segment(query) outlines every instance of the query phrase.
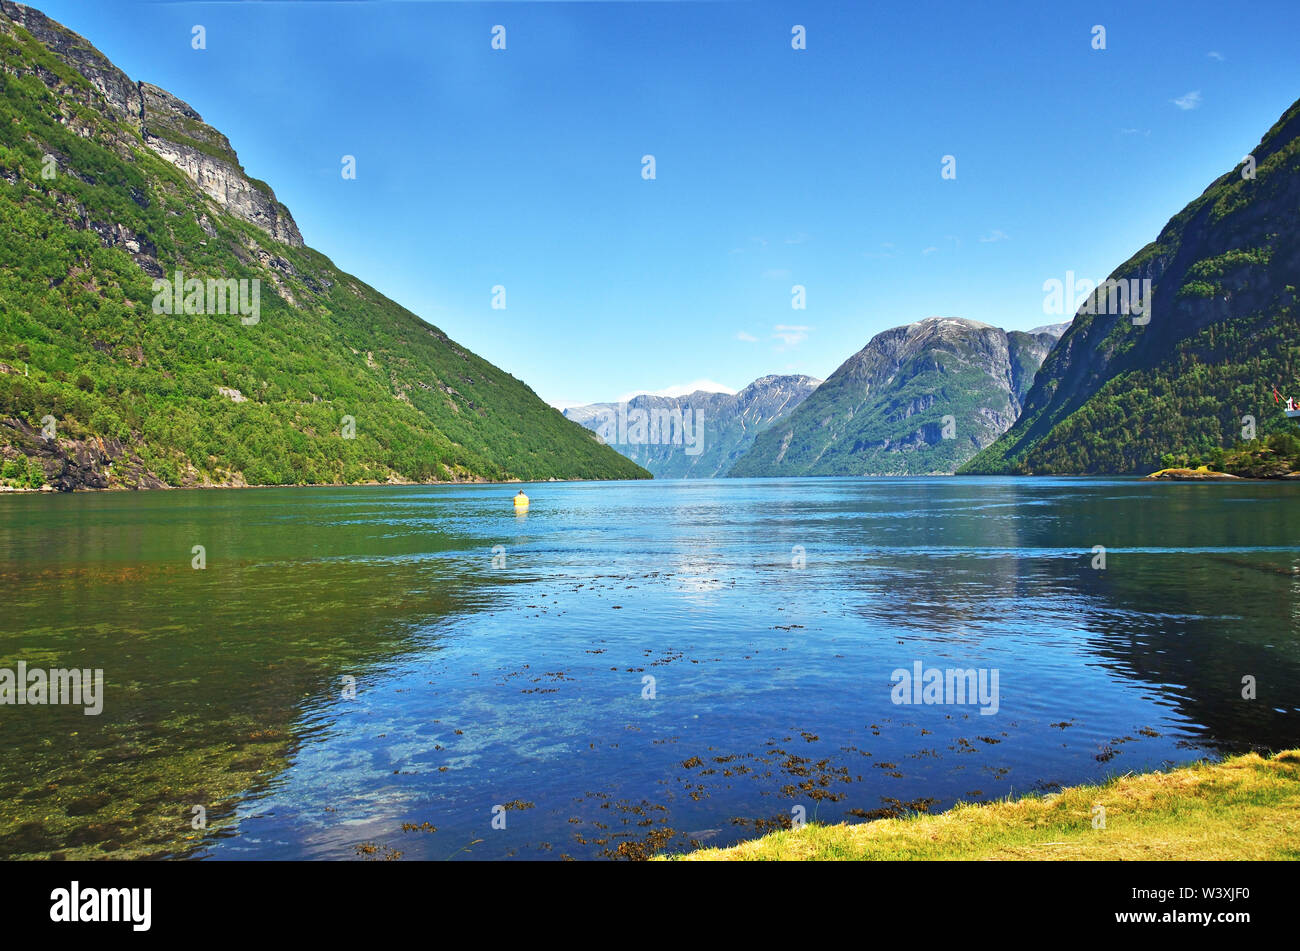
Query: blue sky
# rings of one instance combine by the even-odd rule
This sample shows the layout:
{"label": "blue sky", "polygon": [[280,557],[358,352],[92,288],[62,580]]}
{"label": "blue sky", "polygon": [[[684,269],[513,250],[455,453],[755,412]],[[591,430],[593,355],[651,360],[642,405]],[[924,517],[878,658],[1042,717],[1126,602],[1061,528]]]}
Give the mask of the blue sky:
{"label": "blue sky", "polygon": [[[242,2],[37,0],[33,5],[83,34],[131,76],[168,88],[229,137],[249,173],[270,183],[293,213],[308,244],[561,405],[710,381],[735,389],[768,372],[800,372],[824,378],[880,330],[934,315],[966,317],[1017,330],[1065,319],[1043,313],[1043,282],[1067,273],[1102,279],[1218,175],[1234,166],[1300,93],[1300,3],[966,2],[422,2],[418,0],[249,0]],[[207,50],[190,47],[194,24],[206,27]],[[791,49],[793,25],[806,27],[807,49]],[[344,154],[357,157],[356,180],[340,175]],[[496,24],[506,27],[506,50],[490,48]],[[806,310],[790,306],[795,284],[806,287]],[[494,285],[506,288],[506,309],[491,308]],[[1093,26],[1106,27],[1106,50],[1093,49]],[[656,180],[641,177],[645,154],[655,156]],[[956,158],[956,179],[940,177],[945,155]]]}

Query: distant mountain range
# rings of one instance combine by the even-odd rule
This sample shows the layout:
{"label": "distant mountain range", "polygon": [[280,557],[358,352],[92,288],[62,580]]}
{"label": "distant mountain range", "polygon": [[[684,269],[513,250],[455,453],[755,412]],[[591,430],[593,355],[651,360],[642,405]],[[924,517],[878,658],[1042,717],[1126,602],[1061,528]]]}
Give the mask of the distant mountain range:
{"label": "distant mountain range", "polygon": [[972,473],[1133,473],[1159,468],[1162,454],[1174,451],[1202,452],[1231,445],[1255,431],[1260,437],[1292,426],[1274,401],[1273,388],[1300,398],[1300,328],[1296,308],[1300,271],[1300,104],[1293,104],[1238,166],[1222,175],[1164,226],[1158,237],[1115,270],[1109,279],[1140,288],[1149,281],[1150,305],[1145,314],[1122,314],[1123,297],[1109,288],[1085,301],[1071,327],[1043,365],[1016,425],[962,469]]}
{"label": "distant mountain range", "polygon": [[268,185],[247,175],[229,141],[190,106],[158,87],[133,81],[88,42],[30,7],[0,0],[0,309],[0,487],[55,488],[645,477],[649,474],[544,403],[525,383],[475,355],[304,244],[293,218]]}
{"label": "distant mountain range", "polygon": [[752,448],[729,469],[730,476],[794,476],[903,475],[950,473],[1012,426],[1039,367],[1066,325],[1038,328],[1036,332],[1007,331],[971,320],[935,317],[882,332],[842,365],[792,413],[774,423],[758,436]]}
{"label": "distant mountain range", "polygon": [[681,397],[666,397],[643,394],[632,397],[625,403],[596,403],[564,410],[564,416],[596,432],[605,442],[659,478],[707,478],[725,475],[765,428],[795,410],[821,382],[803,375],[770,375],[756,380],[735,394],[700,391]]}
{"label": "distant mountain range", "polygon": [[944,473],[1119,474],[1156,470],[1167,453],[1203,454],[1258,436],[1294,430],[1274,395],[1300,397],[1300,323],[1296,310],[1300,273],[1300,106],[1290,106],[1242,163],[1224,174],[1168,222],[1157,238],[1114,271],[1102,286],[1068,303],[1078,309],[1072,321],[1020,333],[956,318],[931,318],[878,334],[789,414],[774,418],[725,474],[737,476],[872,475]]}

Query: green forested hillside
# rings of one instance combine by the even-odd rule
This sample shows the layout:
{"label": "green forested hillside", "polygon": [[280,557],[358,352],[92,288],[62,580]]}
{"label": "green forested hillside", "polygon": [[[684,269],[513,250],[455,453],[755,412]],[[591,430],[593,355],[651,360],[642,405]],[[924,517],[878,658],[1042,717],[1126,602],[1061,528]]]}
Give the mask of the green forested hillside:
{"label": "green forested hillside", "polygon": [[[268,484],[461,479],[640,478],[649,474],[543,403],[524,383],[479,358],[299,241],[291,217],[264,184],[245,177],[225,139],[161,90],[133,85],[81,39],[34,13],[7,3],[0,7],[0,451],[0,481],[21,486]],[[260,279],[260,319],[246,324],[238,314],[155,314],[153,279],[179,270],[189,279]],[[213,173],[228,176],[240,205],[222,206],[159,152],[175,149],[211,157]],[[134,89],[144,104],[140,121],[117,101]],[[46,42],[38,42],[15,18],[22,15]],[[54,440],[40,432],[53,419]]]}
{"label": "green forested hillside", "polygon": [[1150,322],[1142,326],[1123,314],[1080,314],[1041,367],[1018,423],[960,470],[972,473],[1128,473],[1155,470],[1167,453],[1207,454],[1251,436],[1251,425],[1261,437],[1293,428],[1273,399],[1274,386],[1286,395],[1300,396],[1300,325],[1296,310],[1296,289],[1300,282],[1300,102],[1293,104],[1250,153],[1256,166],[1242,165],[1222,175],[1166,225],[1157,239],[1116,270],[1112,278],[1151,280]]}

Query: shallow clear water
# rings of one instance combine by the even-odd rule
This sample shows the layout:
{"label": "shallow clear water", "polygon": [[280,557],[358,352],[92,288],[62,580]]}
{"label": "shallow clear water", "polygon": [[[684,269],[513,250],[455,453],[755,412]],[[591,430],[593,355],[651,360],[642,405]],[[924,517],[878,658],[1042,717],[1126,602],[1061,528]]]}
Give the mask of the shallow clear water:
{"label": "shallow clear water", "polygon": [[[507,486],[377,487],[0,497],[0,666],[104,668],[104,713],[88,718],[79,707],[0,706],[0,856],[184,855],[215,858],[588,858],[734,842],[803,813],[830,822],[1050,788],[1227,752],[1300,746],[1300,486],[1279,483],[1173,484],[1132,480],[931,478],[549,484],[526,486],[532,510],[516,517]],[[922,666],[998,671],[997,713],[971,703],[895,704],[893,671]],[[206,568],[192,568],[193,545],[205,546]],[[1256,678],[1257,699],[1242,698],[1244,676]],[[1093,569],[1095,545],[1106,547],[1106,569]]]}

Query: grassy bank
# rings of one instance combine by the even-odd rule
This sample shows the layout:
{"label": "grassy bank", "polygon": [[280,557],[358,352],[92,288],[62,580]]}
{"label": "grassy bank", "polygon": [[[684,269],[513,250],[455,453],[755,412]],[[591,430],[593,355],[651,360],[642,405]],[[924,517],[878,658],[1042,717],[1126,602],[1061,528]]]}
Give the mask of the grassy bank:
{"label": "grassy bank", "polygon": [[[872,859],[1151,860],[1231,860],[1300,859],[1300,749],[1265,758],[1252,753],[1216,763],[1202,763],[1166,772],[1117,777],[1103,784],[1067,788],[1056,794],[977,805],[959,805],[939,815],[922,815],[850,825],[813,825],[781,831],[730,848],[701,850],[679,858],[694,860],[868,860]],[[1094,829],[1094,807],[1104,806],[1105,828]]]}

